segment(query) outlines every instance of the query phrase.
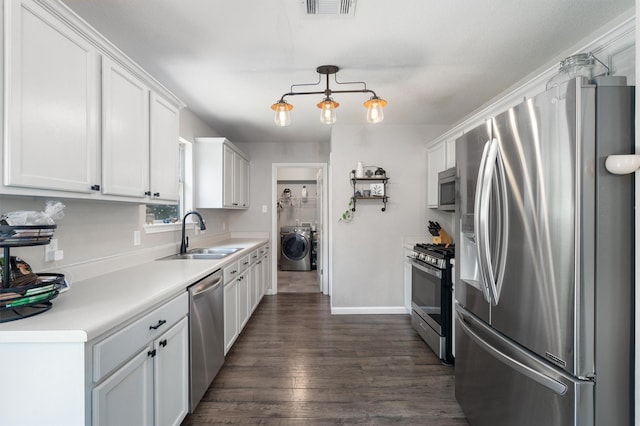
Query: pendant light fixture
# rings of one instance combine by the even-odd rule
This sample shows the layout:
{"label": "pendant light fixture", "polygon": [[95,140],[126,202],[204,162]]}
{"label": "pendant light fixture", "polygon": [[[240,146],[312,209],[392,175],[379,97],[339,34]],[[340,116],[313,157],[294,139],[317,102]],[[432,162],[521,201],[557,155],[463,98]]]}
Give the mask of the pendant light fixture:
{"label": "pendant light fixture", "polygon": [[[274,122],[280,126],[289,126],[291,123],[290,112],[294,107],[285,101],[285,97],[289,96],[304,95],[314,95],[319,94],[325,96],[323,100],[316,105],[321,110],[320,117],[320,121],[325,124],[332,124],[336,122],[336,109],[340,105],[331,98],[331,94],[340,93],[369,93],[373,96],[363,104],[367,110],[367,121],[371,123],[378,123],[382,121],[384,117],[382,108],[386,106],[386,101],[378,97],[374,91],[367,89],[365,82],[338,82],[335,74],[339,71],[339,67],[332,65],[323,65],[316,68],[319,75],[318,83],[302,84],[295,84],[291,86],[290,92],[283,94],[279,101],[272,105],[271,109],[275,111],[275,115]],[[351,85],[356,84],[363,85],[363,89],[333,90],[329,87],[329,76],[334,74],[334,80],[337,85]],[[309,86],[316,86],[322,84],[322,75],[326,76],[326,88],[322,91],[294,91],[294,87]]]}

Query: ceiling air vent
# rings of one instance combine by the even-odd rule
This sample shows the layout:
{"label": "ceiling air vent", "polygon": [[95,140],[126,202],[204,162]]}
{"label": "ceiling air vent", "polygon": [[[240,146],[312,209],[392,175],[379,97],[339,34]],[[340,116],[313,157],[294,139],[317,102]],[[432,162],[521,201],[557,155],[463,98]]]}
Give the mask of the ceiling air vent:
{"label": "ceiling air vent", "polygon": [[356,0],[306,0],[306,15],[349,15],[353,16],[355,12],[355,8]]}

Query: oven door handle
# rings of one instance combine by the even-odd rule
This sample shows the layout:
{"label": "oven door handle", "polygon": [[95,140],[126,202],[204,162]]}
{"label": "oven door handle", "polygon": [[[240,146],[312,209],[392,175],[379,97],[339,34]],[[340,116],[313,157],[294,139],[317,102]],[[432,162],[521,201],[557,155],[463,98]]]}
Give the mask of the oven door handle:
{"label": "oven door handle", "polygon": [[412,266],[426,273],[434,276],[438,278],[442,278],[442,273],[440,270],[419,264],[414,260],[410,257]]}

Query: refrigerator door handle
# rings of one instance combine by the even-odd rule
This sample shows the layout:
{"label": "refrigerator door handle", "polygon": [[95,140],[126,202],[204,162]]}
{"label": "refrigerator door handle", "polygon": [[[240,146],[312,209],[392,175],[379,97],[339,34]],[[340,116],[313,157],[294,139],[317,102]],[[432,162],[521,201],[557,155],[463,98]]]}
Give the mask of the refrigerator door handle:
{"label": "refrigerator door handle", "polygon": [[[489,296],[488,301],[494,305],[498,304],[501,291],[503,275],[506,263],[506,244],[508,232],[507,228],[506,193],[505,175],[498,142],[495,138],[490,141],[485,162],[485,171],[483,176],[482,191],[478,210],[479,230],[477,239],[478,243],[477,247],[479,260],[481,264],[481,275]],[[490,242],[489,217],[490,204],[492,197],[492,182],[495,175],[500,185],[500,192],[495,195],[498,202],[498,209],[495,213],[497,218],[498,226],[496,230],[498,234],[498,249],[496,253],[496,259],[498,263],[497,269],[494,274]]]}
{"label": "refrigerator door handle", "polygon": [[487,159],[491,141],[487,141],[484,146],[483,152],[481,158],[477,179],[474,203],[474,229],[479,275],[480,273],[480,288],[486,301],[491,304],[491,297],[487,283],[483,254],[481,249],[482,241],[482,233],[481,229],[483,221],[481,217],[482,209],[481,203],[484,192],[484,184],[486,171]]}
{"label": "refrigerator door handle", "polygon": [[457,310],[458,323],[462,329],[466,334],[486,351],[494,357],[511,368],[517,371],[559,395],[567,393],[568,387],[564,384],[539,372],[511,357],[503,353],[493,346],[472,330],[465,315]]}

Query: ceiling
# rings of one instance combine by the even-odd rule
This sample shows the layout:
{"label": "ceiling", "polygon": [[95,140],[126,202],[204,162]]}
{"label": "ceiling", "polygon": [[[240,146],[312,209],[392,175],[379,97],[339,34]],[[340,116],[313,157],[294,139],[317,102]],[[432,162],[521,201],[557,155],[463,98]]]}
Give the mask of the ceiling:
{"label": "ceiling", "polygon": [[[316,104],[322,100],[321,94],[286,98],[293,106],[291,127],[277,127],[270,106],[296,83],[314,83],[318,81],[317,66],[326,64],[339,65],[338,82],[361,81],[389,103],[385,109],[385,124],[422,124],[451,125],[543,65],[563,59],[562,54],[602,26],[633,8],[635,0],[528,0],[512,1],[490,0],[358,0],[353,15],[306,15],[306,0],[62,0],[71,8],[183,100],[191,110],[220,134],[235,142],[328,142],[330,137],[330,126],[320,123]],[[364,102],[370,97],[364,93],[333,95],[339,105],[336,124],[366,124]],[[299,89],[313,91],[324,90],[324,81],[319,87]]]}

